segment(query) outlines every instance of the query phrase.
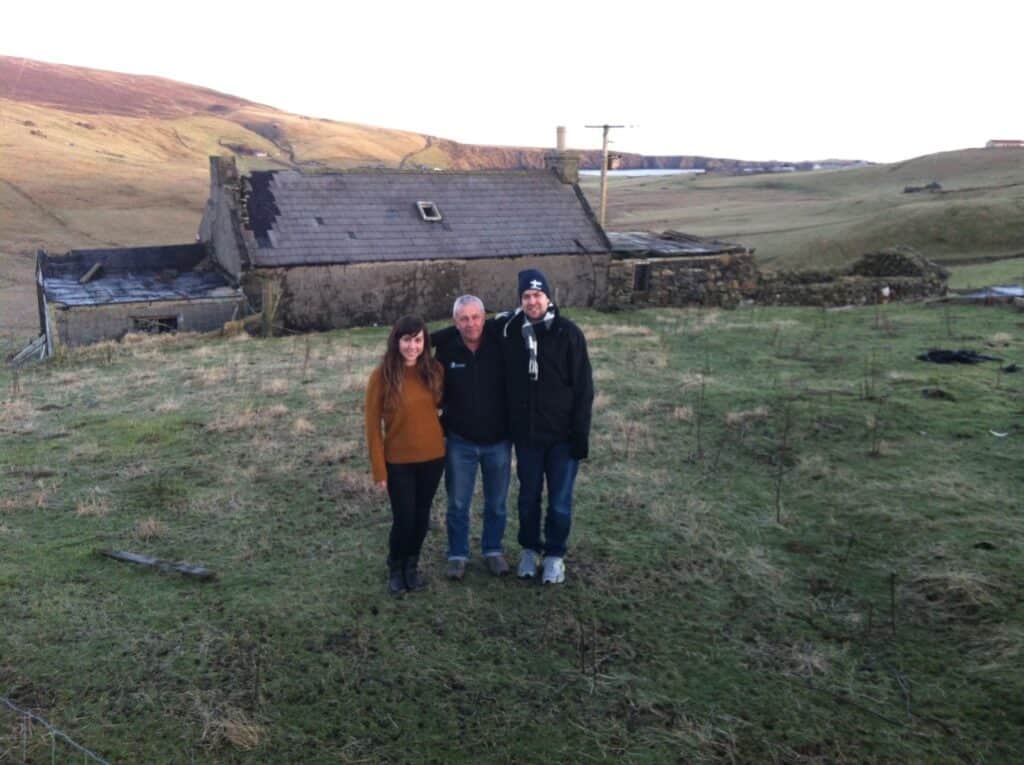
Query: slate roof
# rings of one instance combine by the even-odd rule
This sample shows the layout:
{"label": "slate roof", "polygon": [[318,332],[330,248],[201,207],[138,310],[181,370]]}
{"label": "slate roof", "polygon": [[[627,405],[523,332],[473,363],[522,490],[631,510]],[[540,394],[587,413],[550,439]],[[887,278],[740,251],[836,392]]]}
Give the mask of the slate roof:
{"label": "slate roof", "polygon": [[[492,258],[509,256],[608,252],[609,246],[578,186],[562,184],[550,170],[501,172],[440,172],[356,171],[306,176],[294,171],[253,172],[247,179],[246,204],[250,227],[258,245],[249,255],[254,266],[285,266],[411,260]],[[417,208],[418,201],[434,202],[443,217],[440,222],[424,222]]]}
{"label": "slate roof", "polygon": [[[240,294],[218,270],[204,268],[205,248],[200,244],[152,247],[79,250],[56,256],[40,254],[39,265],[43,278],[43,288],[48,301],[72,306],[205,298],[235,298]],[[103,269],[86,284],[79,284],[79,279],[99,262]]]}

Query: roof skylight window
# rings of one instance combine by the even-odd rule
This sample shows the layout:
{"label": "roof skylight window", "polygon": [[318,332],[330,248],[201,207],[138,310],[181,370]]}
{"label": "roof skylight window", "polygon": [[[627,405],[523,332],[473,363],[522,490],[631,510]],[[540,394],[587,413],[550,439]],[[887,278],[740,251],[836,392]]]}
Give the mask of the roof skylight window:
{"label": "roof skylight window", "polygon": [[435,203],[431,201],[417,201],[417,208],[422,219],[428,222],[437,222],[442,220],[441,212]]}

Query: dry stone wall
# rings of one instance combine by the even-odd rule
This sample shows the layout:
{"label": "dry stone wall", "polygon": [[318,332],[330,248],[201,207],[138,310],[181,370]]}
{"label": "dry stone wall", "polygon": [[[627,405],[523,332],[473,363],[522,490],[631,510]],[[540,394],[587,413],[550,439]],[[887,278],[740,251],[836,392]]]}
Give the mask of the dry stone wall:
{"label": "dry stone wall", "polygon": [[756,291],[760,274],[751,254],[730,254],[724,255],[669,257],[659,258],[614,260],[609,263],[606,305],[611,308],[621,308],[651,306],[680,306],[695,305],[725,307],[734,307]]}
{"label": "dry stone wall", "polygon": [[871,304],[886,300],[909,300],[944,295],[946,291],[946,271],[910,248],[899,247],[866,255],[849,269],[842,271],[805,270],[761,273],[751,253],[726,255],[617,259],[609,263],[605,306],[610,309],[650,306],[684,306],[733,307],[746,300],[769,305],[802,305],[829,306]]}

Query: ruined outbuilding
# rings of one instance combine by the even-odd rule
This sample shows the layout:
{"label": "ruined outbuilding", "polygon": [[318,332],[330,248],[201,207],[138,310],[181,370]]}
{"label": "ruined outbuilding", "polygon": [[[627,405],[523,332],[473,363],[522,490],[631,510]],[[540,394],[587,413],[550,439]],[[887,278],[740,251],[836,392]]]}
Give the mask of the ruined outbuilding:
{"label": "ruined outbuilding", "polygon": [[607,232],[613,247],[613,257],[609,266],[606,305],[612,308],[652,306],[683,306],[696,305],[733,308],[756,291],[761,276],[754,260],[754,252],[738,244],[703,238],[671,230],[658,234],[643,232]]}
{"label": "ruined outbuilding", "polygon": [[74,347],[108,339],[119,339],[130,332],[210,331],[241,315],[243,304],[242,293],[212,261],[201,244],[109,249],[74,250],[62,255],[37,254],[36,277],[41,336],[45,338],[45,354],[51,355],[62,346]]}

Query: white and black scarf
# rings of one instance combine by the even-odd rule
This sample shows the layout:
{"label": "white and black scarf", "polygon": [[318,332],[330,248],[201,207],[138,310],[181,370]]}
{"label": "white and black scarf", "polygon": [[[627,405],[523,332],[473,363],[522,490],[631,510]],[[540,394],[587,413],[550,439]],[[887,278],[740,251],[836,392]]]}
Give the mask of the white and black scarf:
{"label": "white and black scarf", "polygon": [[[524,316],[521,332],[528,354],[528,374],[530,379],[535,381],[539,379],[538,344],[533,324],[528,317]],[[550,330],[552,324],[556,316],[555,306],[551,304],[543,317],[537,323],[543,323],[546,330]],[[504,327],[506,335],[508,326],[523,310],[518,307]]]}

